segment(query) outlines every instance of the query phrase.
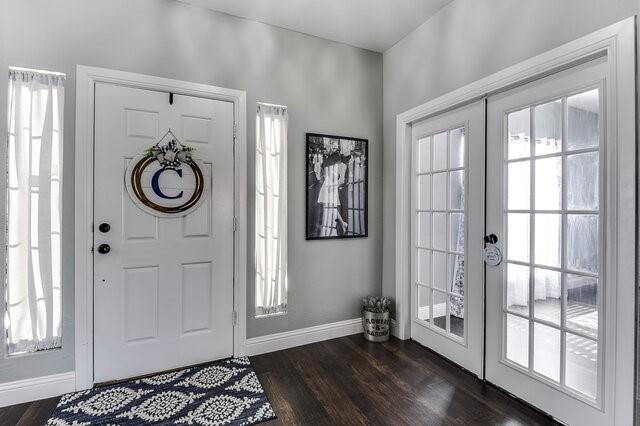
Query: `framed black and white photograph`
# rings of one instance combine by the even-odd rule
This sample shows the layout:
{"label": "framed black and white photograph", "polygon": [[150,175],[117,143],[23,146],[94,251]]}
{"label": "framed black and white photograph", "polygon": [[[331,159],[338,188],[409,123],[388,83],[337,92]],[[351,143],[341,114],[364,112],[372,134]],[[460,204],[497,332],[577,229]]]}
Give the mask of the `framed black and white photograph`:
{"label": "framed black and white photograph", "polygon": [[306,200],[307,204],[306,235],[307,240],[367,237],[368,233],[368,141],[364,139],[308,133],[306,137],[306,162],[307,189]]}

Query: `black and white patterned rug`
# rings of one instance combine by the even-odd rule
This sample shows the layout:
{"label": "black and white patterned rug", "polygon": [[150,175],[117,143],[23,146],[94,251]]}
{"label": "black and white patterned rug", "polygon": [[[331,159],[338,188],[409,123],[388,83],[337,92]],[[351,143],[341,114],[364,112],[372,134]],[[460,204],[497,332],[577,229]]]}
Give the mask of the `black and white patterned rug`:
{"label": "black and white patterned rug", "polygon": [[107,426],[124,425],[200,425],[204,426],[241,425],[250,425],[277,418],[248,359],[244,357],[221,361],[121,383],[63,395],[46,426],[74,426],[97,425]]}

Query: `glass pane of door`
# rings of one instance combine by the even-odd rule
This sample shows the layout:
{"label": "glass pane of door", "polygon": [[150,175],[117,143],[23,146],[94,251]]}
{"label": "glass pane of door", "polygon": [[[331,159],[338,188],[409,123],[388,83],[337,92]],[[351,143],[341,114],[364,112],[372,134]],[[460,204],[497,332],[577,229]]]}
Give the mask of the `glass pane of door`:
{"label": "glass pane of door", "polygon": [[414,240],[417,244],[414,250],[417,302],[415,317],[425,325],[454,339],[464,340],[465,334],[465,239],[466,155],[465,127],[456,127],[445,131],[426,136],[418,140],[416,148],[414,185],[415,191],[415,217]]}
{"label": "glass pane of door", "polygon": [[505,295],[503,308],[504,340],[503,358],[508,364],[528,374],[594,401],[598,398],[599,308],[600,259],[599,250],[601,226],[599,198],[600,175],[600,105],[598,89],[592,89],[536,105],[522,107],[504,116],[507,129],[504,142],[504,174],[507,186],[504,215],[506,242],[506,265],[503,282]]}

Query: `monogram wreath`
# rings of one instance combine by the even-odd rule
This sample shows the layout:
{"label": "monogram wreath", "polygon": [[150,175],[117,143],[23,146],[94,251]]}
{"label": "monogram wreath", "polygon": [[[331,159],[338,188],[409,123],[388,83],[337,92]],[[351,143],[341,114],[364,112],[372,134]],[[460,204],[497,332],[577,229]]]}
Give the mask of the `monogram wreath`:
{"label": "monogram wreath", "polygon": [[[145,155],[148,157],[155,157],[160,164],[164,167],[171,168],[177,168],[183,163],[190,165],[193,163],[192,153],[195,149],[180,142],[170,129],[168,130],[162,138],[153,146],[145,150]],[[162,141],[170,135],[170,140],[165,144],[161,145]]]}

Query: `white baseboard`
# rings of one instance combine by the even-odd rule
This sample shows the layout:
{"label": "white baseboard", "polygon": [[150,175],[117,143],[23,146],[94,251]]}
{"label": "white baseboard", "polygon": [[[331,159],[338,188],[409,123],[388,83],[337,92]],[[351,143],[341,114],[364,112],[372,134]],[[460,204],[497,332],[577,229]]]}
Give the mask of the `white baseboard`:
{"label": "white baseboard", "polygon": [[398,325],[395,319],[391,318],[390,321],[390,331],[391,335],[396,337],[399,338],[399,334]]}
{"label": "white baseboard", "polygon": [[315,326],[301,329],[252,338],[247,339],[246,351],[249,356],[262,354],[322,341],[354,334],[362,333],[362,318],[348,320]]}
{"label": "white baseboard", "polygon": [[0,407],[54,397],[70,392],[75,391],[75,372],[64,373],[39,377],[0,384]]}

